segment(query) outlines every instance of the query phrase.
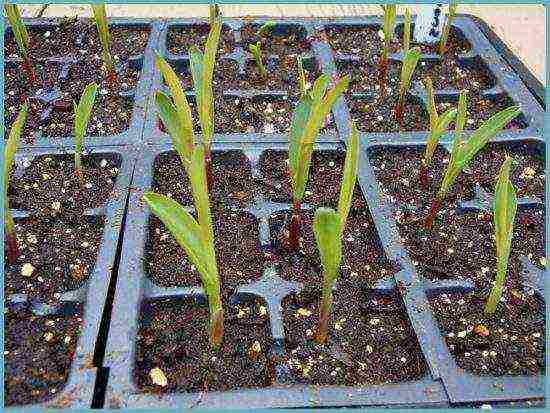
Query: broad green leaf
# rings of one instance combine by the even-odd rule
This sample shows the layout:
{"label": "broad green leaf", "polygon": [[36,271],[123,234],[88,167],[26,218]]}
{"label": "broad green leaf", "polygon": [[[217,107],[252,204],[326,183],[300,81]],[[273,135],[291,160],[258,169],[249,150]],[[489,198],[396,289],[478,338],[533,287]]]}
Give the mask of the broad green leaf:
{"label": "broad green leaf", "polygon": [[155,94],[155,101],[160,118],[165,126],[174,146],[181,158],[184,165],[188,165],[193,149],[193,132],[183,125],[181,118],[180,118],[176,107],[170,98],[158,90]]}
{"label": "broad green leaf", "polygon": [[102,49],[102,53],[104,62],[106,66],[109,70],[114,71],[114,63],[111,54],[111,39],[109,31],[105,4],[91,4],[92,9],[94,16]]}
{"label": "broad green leaf", "polygon": [[342,254],[342,242],[341,240],[343,225],[339,214],[330,208],[318,208],[315,213],[313,225],[314,233],[324,272],[324,283],[332,285],[337,279],[341,262]]}
{"label": "broad green leaf", "polygon": [[84,138],[89,120],[90,119],[97,92],[98,85],[95,82],[87,85],[80,99],[79,104],[75,108],[75,124],[74,128],[75,138],[75,167],[79,172],[81,169],[81,164],[80,157],[84,148]]}
{"label": "broad green leaf", "polygon": [[310,96],[304,95],[301,99],[293,114],[293,116],[290,131],[289,154],[289,164],[291,172],[294,173],[298,170],[298,165],[301,143],[301,138],[309,117],[312,103]]}
{"label": "broad green leaf", "polygon": [[222,24],[220,17],[211,25],[211,29],[207,40],[203,57],[203,70],[201,94],[200,117],[203,134],[204,143],[209,147],[213,134],[214,129],[213,110],[214,105],[212,84],[216,55],[218,47]]}
{"label": "broad green leaf", "polygon": [[411,28],[411,16],[409,8],[405,8],[404,17],[403,38],[403,48],[405,53],[409,51],[410,46]]}
{"label": "broad green leaf", "polygon": [[441,117],[435,116],[437,117],[435,125],[431,130],[427,142],[426,149],[424,157],[425,165],[428,166],[430,165],[436,148],[439,141],[441,137],[447,130],[448,125],[455,119],[457,113],[457,109],[451,108],[444,113]]}
{"label": "broad green leaf", "polygon": [[421,52],[420,49],[415,47],[416,48],[409,49],[406,53],[403,62],[401,72],[400,95],[404,96],[410,87],[412,76],[419,60],[421,56]]}
{"label": "broad green leaf", "polygon": [[339,196],[338,209],[342,225],[345,226],[351,205],[356,182],[358,166],[359,150],[359,142],[358,133],[355,122],[352,121],[350,138],[347,146],[346,155],[344,166],[343,177]]}
{"label": "broad green leaf", "polygon": [[267,21],[260,27],[258,31],[258,35],[261,37],[266,37],[270,35],[272,30],[276,26],[276,22],[272,21]]}
{"label": "broad green leaf", "polygon": [[495,230],[495,240],[497,255],[497,273],[494,284],[485,308],[485,313],[490,315],[494,313],[501,297],[506,277],[507,270],[512,238],[513,238],[513,226],[517,209],[517,202],[516,191],[509,178],[513,159],[508,156],[502,166],[495,186],[495,190],[493,202],[493,218]]}
{"label": "broad green leaf", "polygon": [[16,152],[18,147],[21,135],[25,125],[28,111],[28,104],[24,103],[15,121],[12,125],[8,139],[5,144],[4,155],[4,196],[7,200],[7,194]]}

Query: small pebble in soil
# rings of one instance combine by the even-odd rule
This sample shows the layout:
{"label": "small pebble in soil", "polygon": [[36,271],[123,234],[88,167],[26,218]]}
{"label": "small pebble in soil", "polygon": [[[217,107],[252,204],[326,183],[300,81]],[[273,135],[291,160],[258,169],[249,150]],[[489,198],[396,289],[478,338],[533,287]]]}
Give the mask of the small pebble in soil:
{"label": "small pebble in soil", "polygon": [[21,268],[21,275],[26,276],[24,277],[29,277],[33,274],[34,270],[34,269],[33,265],[29,263],[25,263]]}
{"label": "small pebble in soil", "polygon": [[297,319],[299,317],[307,317],[311,316],[312,312],[309,310],[305,308],[301,308],[297,310],[296,315]]}
{"label": "small pebble in soil", "polygon": [[154,384],[158,385],[159,386],[164,387],[168,385],[168,382],[166,377],[164,373],[160,368],[156,367],[150,371],[150,376]]}

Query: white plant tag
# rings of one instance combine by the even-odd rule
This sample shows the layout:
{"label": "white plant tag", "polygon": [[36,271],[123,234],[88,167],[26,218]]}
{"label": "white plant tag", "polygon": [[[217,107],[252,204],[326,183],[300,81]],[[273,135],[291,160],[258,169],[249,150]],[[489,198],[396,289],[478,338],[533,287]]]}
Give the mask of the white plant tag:
{"label": "white plant tag", "polygon": [[425,43],[432,44],[437,42],[440,36],[446,19],[446,15],[441,4],[427,4],[419,6],[418,12],[414,28],[414,38],[416,43]]}

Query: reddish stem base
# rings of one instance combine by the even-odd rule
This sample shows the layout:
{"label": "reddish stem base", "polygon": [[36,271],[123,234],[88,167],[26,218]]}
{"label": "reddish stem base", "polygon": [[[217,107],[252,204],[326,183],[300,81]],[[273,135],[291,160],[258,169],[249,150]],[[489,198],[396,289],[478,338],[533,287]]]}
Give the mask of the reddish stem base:
{"label": "reddish stem base", "polygon": [[423,189],[427,189],[429,184],[428,173],[428,171],[426,166],[422,161],[420,168],[419,174],[419,178],[420,184]]}
{"label": "reddish stem base", "polygon": [[404,105],[400,100],[397,105],[395,111],[395,115],[396,119],[400,126],[403,126],[403,119]]}
{"label": "reddish stem base", "polygon": [[109,71],[107,76],[107,80],[109,84],[111,89],[114,89],[116,86],[118,78],[117,73],[115,70],[110,70],[112,71]]}
{"label": "reddish stem base", "polygon": [[429,213],[424,222],[424,226],[427,230],[432,228],[435,217],[440,209],[441,205],[441,203],[437,198],[433,200]]}
{"label": "reddish stem base", "polygon": [[289,227],[288,250],[291,252],[296,252],[299,248],[299,244],[301,224],[301,219],[300,214],[301,206],[299,201],[293,200],[293,211]]}
{"label": "reddish stem base", "polygon": [[28,58],[24,58],[22,63],[23,67],[23,68],[27,74],[29,85],[32,89],[34,87],[37,78],[36,73],[31,63]]}
{"label": "reddish stem base", "polygon": [[8,264],[14,264],[19,256],[20,254],[19,246],[18,246],[15,234],[6,232],[5,234],[6,244],[6,257]]}

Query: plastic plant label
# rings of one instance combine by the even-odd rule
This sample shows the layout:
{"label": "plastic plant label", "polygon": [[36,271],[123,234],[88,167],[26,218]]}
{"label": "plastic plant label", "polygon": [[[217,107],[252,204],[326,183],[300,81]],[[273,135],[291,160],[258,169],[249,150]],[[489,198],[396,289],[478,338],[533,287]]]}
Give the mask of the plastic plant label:
{"label": "plastic plant label", "polygon": [[446,19],[446,15],[443,11],[442,4],[429,4],[427,5],[420,5],[418,11],[417,18],[414,27],[414,38],[416,43],[425,43],[432,44],[438,41],[440,36]]}

